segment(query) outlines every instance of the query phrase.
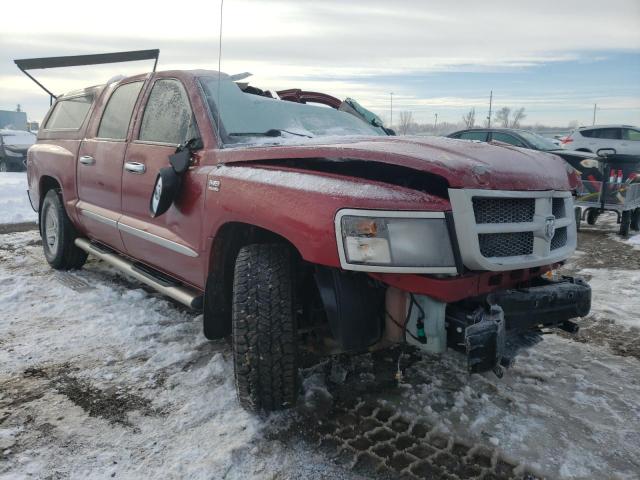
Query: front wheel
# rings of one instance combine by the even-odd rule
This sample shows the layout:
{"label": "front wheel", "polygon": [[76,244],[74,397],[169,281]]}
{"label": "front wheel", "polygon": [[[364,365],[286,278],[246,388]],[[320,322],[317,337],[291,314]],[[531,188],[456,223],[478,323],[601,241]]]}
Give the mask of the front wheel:
{"label": "front wheel", "polygon": [[294,263],[290,247],[280,244],[253,244],[240,249],[235,265],[233,289],[232,322],[232,338],[236,388],[239,401],[243,408],[254,412],[278,410],[294,406],[297,396],[297,355],[294,286]]}
{"label": "front wheel", "polygon": [[588,213],[587,214],[587,223],[590,225],[595,225],[597,221],[599,214],[598,210],[594,209],[589,209]]}
{"label": "front wheel", "polygon": [[74,242],[78,235],[65,211],[60,194],[54,190],[49,190],[43,201],[40,213],[40,228],[45,258],[54,269],[63,270],[77,269],[83,266],[87,258],[87,253],[76,246]]}
{"label": "front wheel", "polygon": [[2,159],[0,159],[0,172],[8,172],[8,166],[6,160]]}

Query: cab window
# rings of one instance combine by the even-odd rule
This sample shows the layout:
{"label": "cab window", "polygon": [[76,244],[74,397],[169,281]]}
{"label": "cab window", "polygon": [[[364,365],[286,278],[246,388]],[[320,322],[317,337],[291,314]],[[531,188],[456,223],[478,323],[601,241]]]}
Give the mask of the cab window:
{"label": "cab window", "polygon": [[456,137],[458,138],[468,140],[473,140],[486,141],[487,137],[487,132],[479,131],[470,131],[466,132],[463,132]]}
{"label": "cab window", "polygon": [[500,132],[492,132],[491,136],[493,141],[496,141],[509,144],[514,146],[521,147],[525,147],[524,143],[522,142],[514,136],[506,133]]}
{"label": "cab window", "polygon": [[128,129],[131,119],[133,110],[143,83],[143,81],[126,84],[119,86],[112,94],[104,111],[97,134],[99,138],[122,140],[126,139]]}
{"label": "cab window", "polygon": [[163,79],[155,82],[145,108],[139,135],[139,140],[144,141],[164,143],[177,145],[191,138],[198,137],[197,129],[186,91],[179,81],[172,79]]}
{"label": "cab window", "polygon": [[50,115],[44,128],[51,130],[58,130],[62,129],[73,130],[77,130],[81,128],[93,101],[93,95],[84,95],[60,100],[56,103]]}

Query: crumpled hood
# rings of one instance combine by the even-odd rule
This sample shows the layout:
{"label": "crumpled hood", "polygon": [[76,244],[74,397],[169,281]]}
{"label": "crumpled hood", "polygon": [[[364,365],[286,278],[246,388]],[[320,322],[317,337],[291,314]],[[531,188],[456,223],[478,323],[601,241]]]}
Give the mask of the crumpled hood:
{"label": "crumpled hood", "polygon": [[286,143],[269,146],[258,146],[225,149],[219,152],[218,158],[221,163],[230,163],[274,159],[303,158],[345,158],[395,164],[444,177],[452,188],[467,188],[509,190],[571,190],[570,169],[562,159],[555,155],[510,146],[503,144],[498,145],[439,137],[374,137],[346,138],[332,137],[337,143],[328,143],[326,138],[299,140],[295,143]]}

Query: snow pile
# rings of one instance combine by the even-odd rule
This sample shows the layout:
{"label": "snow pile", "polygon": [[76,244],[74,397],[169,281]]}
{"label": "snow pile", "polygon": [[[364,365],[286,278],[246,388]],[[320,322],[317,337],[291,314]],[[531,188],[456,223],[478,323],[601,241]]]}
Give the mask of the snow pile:
{"label": "snow pile", "polygon": [[333,478],[342,478],[341,472],[332,472],[310,448],[299,452],[284,447],[280,441],[262,438],[263,420],[242,410],[235,397],[231,351],[226,341],[210,342],[201,333],[202,317],[147,291],[96,261],[89,261],[81,272],[53,272],[43,258],[36,231],[0,236],[0,478],[156,478],[195,479],[294,478],[299,475],[318,480],[323,472]]}
{"label": "snow pile", "polygon": [[640,328],[640,295],[638,294],[640,286],[640,271],[636,270],[602,269],[582,269],[579,274],[589,279],[589,283],[592,289],[592,316],[598,319],[607,319],[612,320],[617,324]]}
{"label": "snow pile", "polygon": [[32,210],[27,193],[27,181],[26,172],[0,172],[0,224],[5,224],[18,223],[32,221],[37,221],[37,214]]}

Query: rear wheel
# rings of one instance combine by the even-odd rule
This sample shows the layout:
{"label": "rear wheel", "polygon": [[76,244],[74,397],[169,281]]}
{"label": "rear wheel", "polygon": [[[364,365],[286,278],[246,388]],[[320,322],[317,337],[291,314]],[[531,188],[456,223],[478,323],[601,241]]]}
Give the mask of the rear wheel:
{"label": "rear wheel", "polygon": [[0,172],[6,172],[8,171],[8,167],[7,163],[4,159],[0,159]]}
{"label": "rear wheel", "polygon": [[575,207],[574,212],[577,232],[581,230],[582,213],[580,207]]}
{"label": "rear wheel", "polygon": [[631,221],[630,228],[635,231],[640,231],[640,208],[635,208],[631,216]]}
{"label": "rear wheel", "polygon": [[595,225],[596,222],[599,215],[599,212],[595,209],[589,209],[588,213],[587,214],[587,223],[590,225]]}
{"label": "rear wheel", "polygon": [[83,266],[87,258],[87,253],[75,246],[74,242],[78,235],[64,209],[61,196],[58,192],[52,189],[47,192],[42,205],[40,215],[40,228],[45,258],[54,269],[64,270],[77,269]]}
{"label": "rear wheel", "polygon": [[632,212],[633,211],[630,210],[622,212],[619,233],[622,236],[628,236],[631,223],[631,214]]}
{"label": "rear wheel", "polygon": [[254,244],[242,248],[237,256],[234,275],[232,317],[232,338],[236,388],[239,401],[243,408],[253,412],[277,410],[293,406],[297,397],[297,353],[294,299],[294,263],[289,247],[281,244]]}

